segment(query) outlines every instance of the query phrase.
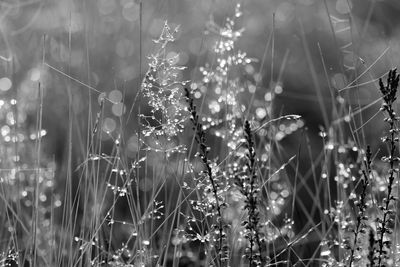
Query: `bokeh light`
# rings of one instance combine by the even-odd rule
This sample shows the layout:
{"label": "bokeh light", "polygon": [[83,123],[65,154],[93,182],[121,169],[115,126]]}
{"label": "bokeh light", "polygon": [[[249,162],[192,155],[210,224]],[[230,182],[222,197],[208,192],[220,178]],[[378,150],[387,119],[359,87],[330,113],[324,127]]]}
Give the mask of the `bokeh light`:
{"label": "bokeh light", "polygon": [[117,90],[112,90],[109,94],[108,99],[112,101],[113,102],[117,103],[122,101],[123,95],[121,91]]}
{"label": "bokeh light", "polygon": [[294,17],[295,8],[293,4],[289,2],[282,2],[278,7],[276,13],[275,12],[275,17],[277,21],[277,26],[279,27],[285,24],[290,22]]}
{"label": "bokeh light", "polygon": [[112,107],[112,112],[115,116],[119,117],[123,115],[125,113],[126,109],[125,105],[122,103],[116,103],[118,104],[113,104]]}
{"label": "bokeh light", "polygon": [[4,77],[0,79],[0,90],[4,92],[4,91],[8,91],[12,86],[12,83],[10,79],[6,77]]}
{"label": "bokeh light", "polygon": [[98,0],[97,3],[97,4],[100,14],[104,15],[108,15],[112,13],[115,9],[117,4],[115,0]]}
{"label": "bokeh light", "polygon": [[134,22],[138,20],[139,18],[139,13],[140,9],[139,4],[138,4],[134,1],[125,1],[124,5],[123,3],[123,8],[122,13],[124,18],[129,21],[132,22]]}
{"label": "bokeh light", "polygon": [[267,113],[265,109],[265,108],[260,107],[258,108],[257,108],[255,112],[256,112],[256,114],[257,118],[261,120],[265,118],[267,114]]}
{"label": "bokeh light", "polygon": [[124,58],[126,58],[132,56],[134,52],[134,42],[131,40],[123,38],[124,39],[119,40],[116,45],[116,53],[119,57]]}
{"label": "bokeh light", "polygon": [[345,0],[337,0],[336,5],[336,9],[338,12],[342,14],[346,14],[351,12],[351,1]]}
{"label": "bokeh light", "polygon": [[103,124],[103,131],[107,133],[111,133],[115,130],[117,126],[116,121],[112,118],[105,118]]}
{"label": "bokeh light", "polygon": [[335,88],[339,90],[345,88],[343,87],[347,86],[347,79],[345,75],[341,73],[337,73],[333,75],[332,80],[332,84]]}
{"label": "bokeh light", "polygon": [[31,71],[30,76],[30,80],[34,82],[36,82],[40,80],[41,76],[41,71],[37,68],[33,68]]}

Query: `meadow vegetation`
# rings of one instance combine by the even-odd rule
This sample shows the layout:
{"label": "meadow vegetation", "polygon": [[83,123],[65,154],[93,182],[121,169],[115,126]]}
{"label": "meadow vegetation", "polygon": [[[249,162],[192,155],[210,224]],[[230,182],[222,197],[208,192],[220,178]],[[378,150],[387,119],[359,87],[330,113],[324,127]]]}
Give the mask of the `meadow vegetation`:
{"label": "meadow vegetation", "polygon": [[[195,47],[201,52],[206,45],[212,48],[199,55],[195,66],[175,49],[185,25],[177,26],[169,21],[163,22],[147,56],[142,56],[142,15],[144,2],[126,1],[123,16],[136,22],[139,28],[137,87],[133,94],[116,81],[130,75],[132,68],[122,64],[120,76],[114,80],[114,89],[108,91],[101,88],[101,77],[88,75],[87,79],[77,78],[71,67],[61,68],[53,57],[65,57],[72,67],[77,57],[86,58],[85,66],[90,73],[89,44],[85,55],[74,55],[74,26],[71,12],[67,44],[60,48],[55,45],[50,33],[42,33],[39,64],[30,72],[30,89],[14,93],[13,60],[2,57],[7,66],[0,81],[0,89],[4,94],[0,101],[0,266],[172,266],[213,266],[217,267],[232,266],[399,266],[400,260],[398,201],[399,189],[399,118],[396,113],[399,73],[389,64],[378,77],[372,70],[389,48],[368,62],[358,57],[356,66],[339,63],[340,75],[334,73],[319,43],[311,51],[301,20],[299,38],[304,47],[302,60],[311,75],[296,79],[309,79],[316,90],[313,100],[320,114],[301,114],[278,98],[287,89],[283,77],[290,55],[276,52],[277,24],[285,13],[274,13],[270,19],[271,26],[262,56],[254,58],[250,47],[239,47],[242,38],[250,38],[242,21],[246,8],[240,3],[233,5],[223,20],[210,17]],[[333,49],[337,46],[335,35],[345,31],[357,31],[351,21],[331,15],[326,1],[322,1],[332,27]],[[48,92],[52,86],[63,86],[62,101],[57,100],[58,110],[66,110],[62,119],[48,109],[46,103],[53,101]],[[363,104],[358,92],[367,86],[372,87],[377,97]],[[350,1],[338,1],[336,8],[347,14],[351,9]],[[125,42],[116,48],[123,56],[130,53],[131,46]],[[53,124],[63,124],[62,128],[45,128]],[[315,53],[320,56],[318,64],[312,60]],[[59,85],[48,82],[53,75]],[[79,86],[85,93],[74,94]],[[100,11],[107,14],[107,4]],[[339,30],[337,24],[349,25]],[[350,49],[351,43],[340,48]],[[377,130],[381,136],[372,136]]]}

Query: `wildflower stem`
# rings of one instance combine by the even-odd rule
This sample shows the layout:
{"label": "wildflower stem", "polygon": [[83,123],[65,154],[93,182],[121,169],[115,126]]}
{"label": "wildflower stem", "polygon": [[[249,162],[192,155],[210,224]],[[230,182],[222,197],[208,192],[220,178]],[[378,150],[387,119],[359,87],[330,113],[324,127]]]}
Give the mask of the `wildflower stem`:
{"label": "wildflower stem", "polygon": [[380,225],[378,228],[379,237],[378,242],[378,265],[379,267],[383,266],[383,258],[388,252],[384,248],[390,249],[390,240],[384,241],[385,234],[390,234],[391,232],[388,225],[391,221],[390,217],[394,212],[393,210],[389,209],[391,201],[396,199],[392,194],[395,170],[395,163],[399,158],[395,157],[396,147],[396,143],[398,139],[396,135],[398,131],[395,127],[395,123],[398,119],[392,105],[396,99],[397,88],[399,81],[399,75],[396,74],[396,69],[389,71],[386,87],[380,78],[379,84],[381,92],[383,95],[384,103],[381,109],[389,116],[385,120],[389,125],[389,137],[384,137],[384,142],[389,142],[389,157],[384,157],[383,160],[389,162],[389,174],[386,199],[384,197],[384,204],[382,208],[383,212],[383,218],[377,220]]}
{"label": "wildflower stem", "polygon": [[206,170],[205,172],[208,179],[211,185],[213,195],[216,203],[214,207],[216,211],[216,217],[218,236],[218,246],[216,247],[216,251],[218,262],[218,266],[222,266],[222,251],[224,235],[222,215],[221,206],[219,199],[218,192],[219,185],[213,176],[212,170],[208,156],[209,149],[206,144],[206,139],[205,133],[203,129],[203,125],[199,121],[199,117],[196,110],[196,107],[193,102],[193,99],[189,91],[189,89],[185,88],[185,93],[186,99],[189,105],[188,109],[191,115],[191,121],[194,127],[196,140],[200,147],[200,157],[203,164]]}
{"label": "wildflower stem", "polygon": [[362,181],[361,179],[362,187],[362,191],[359,197],[357,204],[358,208],[357,219],[356,229],[354,231],[354,238],[353,245],[351,248],[351,253],[349,261],[349,267],[351,267],[353,263],[355,258],[354,254],[358,247],[358,238],[360,233],[365,232],[365,226],[363,222],[367,219],[365,212],[367,207],[366,203],[367,189],[369,185],[369,177],[371,169],[371,158],[372,154],[369,146],[367,146],[366,156],[366,160],[364,162],[365,170],[362,170]]}
{"label": "wildflower stem", "polygon": [[[246,207],[248,210],[248,221],[246,227],[249,231],[247,238],[249,239],[249,256],[250,266],[262,266],[263,262],[262,251],[262,241],[260,237],[259,230],[259,222],[258,201],[257,197],[259,190],[257,187],[256,162],[256,155],[254,147],[254,143],[251,130],[250,123],[246,119],[244,128],[246,143],[248,151],[247,158],[247,181],[250,187],[248,191],[242,180],[238,182],[241,186],[241,189],[246,198]],[[257,253],[254,252],[254,246],[256,242],[258,249]]]}
{"label": "wildflower stem", "polygon": [[369,244],[369,248],[368,246],[369,251],[368,255],[369,267],[374,267],[375,265],[375,256],[374,258],[375,250],[375,237],[374,230],[371,228],[369,232],[369,239],[368,237]]}

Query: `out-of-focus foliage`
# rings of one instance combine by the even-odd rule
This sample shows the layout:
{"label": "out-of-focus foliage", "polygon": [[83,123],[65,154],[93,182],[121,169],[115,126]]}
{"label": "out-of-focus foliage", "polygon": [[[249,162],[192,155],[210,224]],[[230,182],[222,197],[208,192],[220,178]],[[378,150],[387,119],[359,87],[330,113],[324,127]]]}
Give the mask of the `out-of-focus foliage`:
{"label": "out-of-focus foliage", "polygon": [[[146,56],[150,54],[154,46],[151,40],[158,37],[165,20],[169,21],[172,28],[182,24],[177,41],[171,46],[171,53],[179,54],[179,65],[187,66],[184,79],[196,80],[201,74],[199,67],[212,60],[214,39],[221,37],[212,33],[212,27],[206,26],[211,15],[220,26],[236,6],[230,1],[141,1],[128,0],[72,1],[68,0],[52,1],[33,1],[2,1],[1,6],[1,36],[0,59],[2,68],[1,93],[6,96],[13,94],[24,100],[24,107],[32,111],[35,105],[35,89],[40,78],[46,95],[53,105],[45,105],[58,119],[49,121],[52,125],[66,116],[65,101],[59,101],[66,96],[66,85],[71,87],[75,111],[78,115],[87,108],[88,87],[68,79],[68,75],[103,92],[116,103],[106,105],[106,120],[103,127],[110,132],[118,128],[120,116],[129,110],[130,101],[135,97],[148,60]],[[382,54],[382,58],[370,70],[371,77],[379,77],[383,72],[383,66],[397,65],[399,56],[397,47],[399,36],[396,30],[398,22],[394,10],[399,7],[397,1],[316,1],[312,0],[278,1],[244,1],[240,25],[244,32],[237,45],[239,49],[247,48],[247,57],[262,59],[266,45],[274,30],[274,56],[269,55],[253,69],[247,68],[248,75],[261,85],[256,94],[255,106],[263,107],[261,100],[271,101],[275,96],[291,110],[299,110],[306,115],[313,112],[312,106],[316,106],[315,86],[312,81],[309,65],[304,53],[306,45],[315,67],[320,89],[330,86],[332,91],[343,88]],[[374,86],[370,85],[361,91],[356,100],[350,92],[347,101],[366,103],[377,97]],[[321,117],[311,115],[310,120],[321,123]],[[328,78],[322,68],[322,56],[328,71]],[[324,97],[329,98],[329,90],[322,90]],[[128,101],[121,103],[122,95],[127,96]],[[47,66],[43,62],[61,71],[64,75]],[[259,109],[257,115],[262,117],[265,112]],[[370,78],[366,75],[358,80],[366,81]],[[263,73],[256,72],[263,63]],[[92,99],[99,95],[93,91]],[[205,30],[211,34],[204,35]]]}

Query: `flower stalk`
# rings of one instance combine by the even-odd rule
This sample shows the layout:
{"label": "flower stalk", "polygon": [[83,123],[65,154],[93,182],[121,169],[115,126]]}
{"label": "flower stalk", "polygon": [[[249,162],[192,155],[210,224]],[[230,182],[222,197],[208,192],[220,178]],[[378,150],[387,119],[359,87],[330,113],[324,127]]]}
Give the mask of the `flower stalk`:
{"label": "flower stalk", "polygon": [[247,161],[245,167],[245,175],[236,178],[235,182],[241,193],[245,198],[245,208],[248,212],[248,219],[242,223],[246,230],[245,238],[250,242],[246,249],[246,252],[250,267],[263,266],[264,260],[262,256],[263,239],[261,238],[259,220],[260,222],[259,209],[259,202],[258,197],[260,190],[257,180],[256,165],[256,156],[251,128],[249,121],[245,120],[244,133],[246,142],[245,145],[247,149],[246,157]]}
{"label": "flower stalk", "polygon": [[370,148],[370,146],[367,146],[366,155],[364,162],[364,170],[362,170],[362,177],[361,181],[362,191],[358,199],[355,203],[358,208],[358,211],[356,220],[356,226],[354,230],[354,238],[353,245],[351,248],[349,262],[348,267],[352,267],[356,259],[355,255],[355,251],[359,249],[358,243],[359,235],[366,233],[366,226],[365,222],[369,219],[365,214],[367,207],[367,203],[366,199],[367,193],[367,189],[370,183],[369,179],[371,171],[372,155]]}
{"label": "flower stalk", "polygon": [[383,266],[384,258],[386,258],[390,250],[391,243],[388,237],[392,232],[390,228],[393,221],[392,218],[395,212],[390,206],[392,202],[397,199],[393,195],[393,190],[395,174],[398,172],[397,166],[399,159],[396,155],[396,144],[399,140],[397,136],[399,130],[397,129],[395,124],[399,119],[393,109],[393,104],[397,98],[396,95],[399,82],[399,76],[394,69],[389,71],[386,85],[383,84],[382,79],[379,80],[380,90],[383,96],[384,102],[381,109],[386,115],[385,122],[387,122],[389,126],[389,135],[382,138],[383,142],[387,143],[389,147],[389,155],[381,159],[389,164],[387,192],[386,196],[383,200],[383,205],[380,207],[383,212],[383,217],[377,219],[378,223],[378,265],[379,267]]}
{"label": "flower stalk", "polygon": [[217,244],[216,248],[217,262],[217,266],[223,266],[223,262],[225,261],[224,251],[226,250],[226,246],[224,246],[224,240],[226,239],[226,235],[224,229],[225,227],[223,222],[222,213],[222,207],[225,205],[219,193],[221,187],[218,180],[214,176],[211,165],[208,155],[210,148],[206,144],[206,135],[203,129],[203,125],[199,120],[199,116],[197,113],[196,107],[193,102],[193,99],[189,90],[190,89],[185,88],[185,92],[186,100],[188,104],[188,110],[190,114],[190,119],[193,125],[193,128],[195,132],[195,139],[199,146],[199,150],[200,158],[204,166],[205,170],[204,172],[211,186],[211,191],[215,200],[215,205],[211,205],[214,210],[216,218],[216,224],[213,224],[211,228],[216,230],[217,234]]}

